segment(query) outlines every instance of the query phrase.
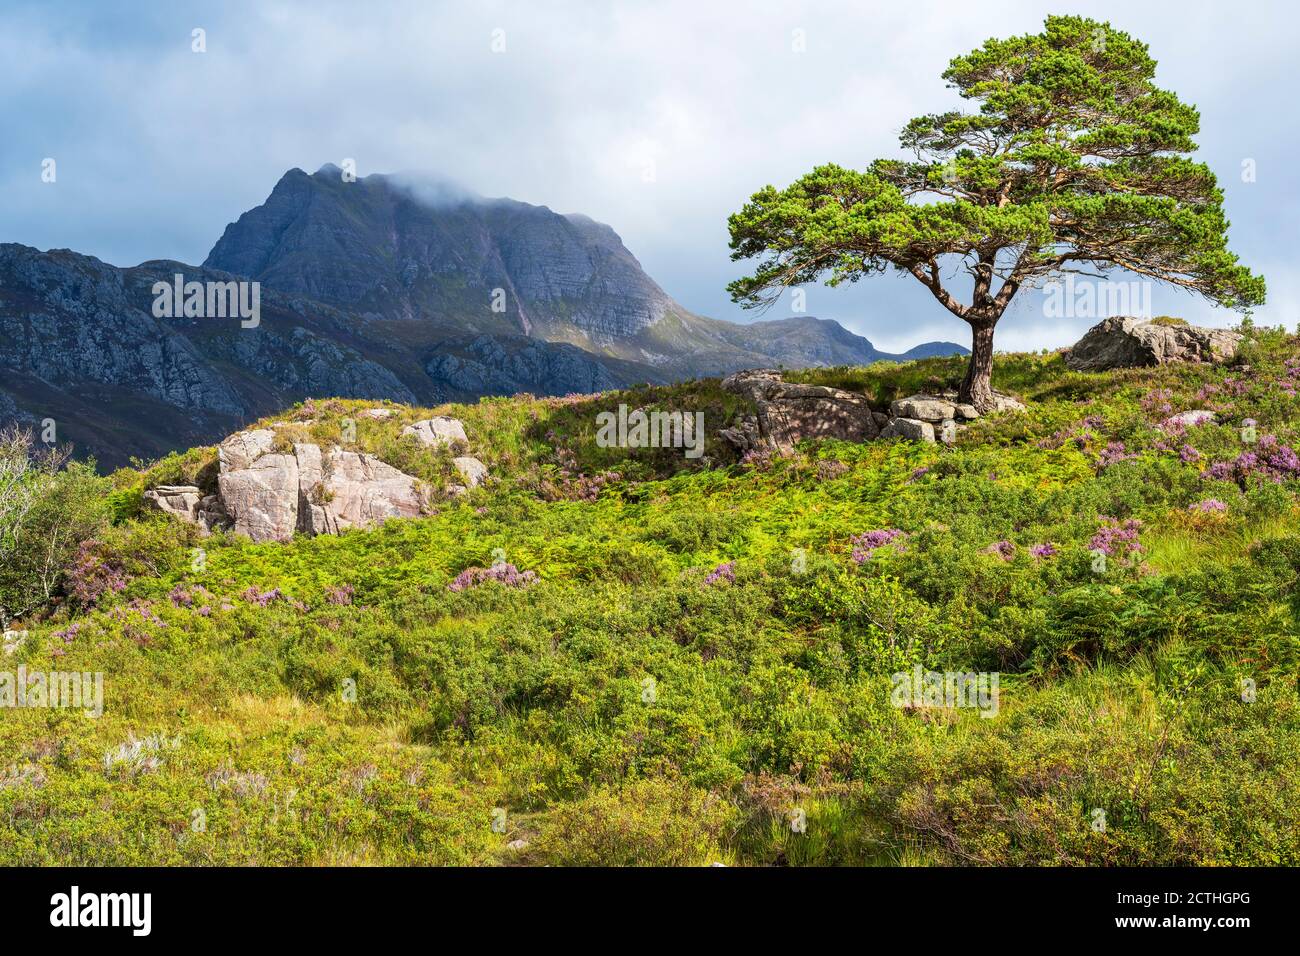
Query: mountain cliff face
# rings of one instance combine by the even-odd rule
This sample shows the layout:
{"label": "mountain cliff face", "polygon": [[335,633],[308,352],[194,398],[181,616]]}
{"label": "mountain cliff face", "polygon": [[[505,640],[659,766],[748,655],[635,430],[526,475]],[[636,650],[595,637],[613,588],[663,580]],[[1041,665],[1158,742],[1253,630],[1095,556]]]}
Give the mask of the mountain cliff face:
{"label": "mountain cliff face", "polygon": [[314,175],[295,169],[284,175],[265,203],[230,224],[207,258],[204,266],[257,279],[270,287],[307,296],[367,315],[477,331],[534,335],[543,339],[585,338],[594,342],[627,338],[655,324],[674,303],[643,270],[612,229],[581,215],[561,216],[546,208],[506,199],[489,200],[379,174],[346,183],[339,168],[328,165]]}
{"label": "mountain cliff face", "polygon": [[45,253],[17,244],[0,244],[0,408],[13,405],[15,419],[56,422],[58,441],[70,441],[108,464],[122,463],[131,455],[157,455],[190,441],[206,441],[224,429],[312,395],[343,394],[408,401],[417,395],[402,379],[409,374],[397,352],[355,338],[352,318],[328,307],[269,292],[262,296],[260,326],[243,329],[238,319],[156,318],[152,312],[154,282],[171,282],[176,272],[199,282],[233,278],[176,262],[151,262],[126,270],[63,249]]}
{"label": "mountain cliff face", "polygon": [[[636,383],[725,374],[748,367],[862,364],[891,357],[832,321],[803,317],[743,325],[694,316],[670,298],[643,270],[612,229],[581,215],[565,215],[511,200],[491,200],[380,175],[345,183],[338,168],[326,167],[313,176],[295,169],[283,176],[266,202],[229,225],[202,267],[164,260],[122,269],[74,252],[0,243],[0,423],[55,421],[58,439],[110,466],[209,441],[306,397],[339,396],[429,404],[525,391],[545,395],[600,391]],[[238,318],[158,318],[153,313],[155,282],[171,283],[177,274],[195,282],[258,281],[261,287],[260,323],[245,329]],[[947,353],[965,350],[933,342],[920,348]]]}

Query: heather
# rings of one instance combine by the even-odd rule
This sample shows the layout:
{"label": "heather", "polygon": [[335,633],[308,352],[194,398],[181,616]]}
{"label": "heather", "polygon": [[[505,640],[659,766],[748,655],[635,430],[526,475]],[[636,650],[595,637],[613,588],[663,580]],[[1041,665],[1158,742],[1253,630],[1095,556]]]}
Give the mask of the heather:
{"label": "heather", "polygon": [[[75,466],[28,478],[82,503],[45,585],[34,557],[0,578],[28,636],[0,666],[104,672],[104,716],[57,710],[0,711],[0,842],[10,863],[885,865],[912,864],[1294,864],[1300,862],[1300,474],[1291,464],[1300,436],[1296,336],[1251,328],[1238,367],[1174,366],[1096,374],[1069,372],[1055,353],[998,356],[993,385],[1027,400],[1028,413],[981,418],[950,447],[902,442],[808,442],[793,455],[738,458],[715,434],[741,407],[712,381],[562,399],[501,398],[431,410],[460,418],[493,479],[463,497],[441,493],[430,517],[279,545],[197,533],[142,508],[140,492],[153,483],[211,482],[213,449],[196,449],[100,478]],[[443,490],[451,475],[448,455],[401,443],[400,426],[432,411],[393,405],[392,421],[359,418],[364,402],[318,399],[279,416],[321,442],[354,419],[359,445]],[[705,411],[706,455],[597,447],[595,415],[619,405]],[[918,666],[935,670],[1001,674],[998,714],[891,706],[890,675]],[[848,387],[884,409],[891,399],[960,381],[960,358],[787,373],[787,379]],[[27,524],[18,551],[46,540],[44,524]],[[1215,417],[1180,428],[1169,418],[1196,408]]]}

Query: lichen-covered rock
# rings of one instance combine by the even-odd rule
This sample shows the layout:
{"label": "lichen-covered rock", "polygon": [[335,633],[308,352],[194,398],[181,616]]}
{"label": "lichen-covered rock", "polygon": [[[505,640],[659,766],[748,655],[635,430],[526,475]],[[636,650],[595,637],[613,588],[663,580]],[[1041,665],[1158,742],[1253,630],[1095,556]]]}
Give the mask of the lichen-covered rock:
{"label": "lichen-covered rock", "polygon": [[323,484],[322,507],[330,524],[326,534],[347,527],[372,527],[390,518],[416,518],[422,513],[424,500],[417,480],[369,454],[333,449],[328,455]]}
{"label": "lichen-covered rock", "polygon": [[933,423],[916,419],[896,416],[880,434],[880,438],[900,438],[917,441],[934,442],[936,437]]}
{"label": "lichen-covered rock", "polygon": [[250,467],[254,461],[271,451],[275,440],[275,432],[270,429],[250,429],[232,434],[218,445],[219,468],[222,472],[242,470]]}
{"label": "lichen-covered rock", "polygon": [[829,387],[782,382],[780,371],[773,369],[739,371],[722,381],[722,388],[749,399],[756,407],[756,414],[743,419],[734,427],[721,430],[720,435],[745,452],[762,449],[790,453],[799,441],[808,438],[832,438],[853,441],[869,440],[878,436],[880,429],[864,396]]}
{"label": "lichen-covered rock", "polygon": [[[289,540],[298,526],[299,500],[299,473],[297,459],[293,454],[268,452],[246,463],[246,467],[228,467],[224,459],[218,479],[219,492],[222,503],[233,524],[234,532],[248,537],[256,542]],[[236,458],[242,465],[245,460]],[[237,455],[243,453],[242,445]]]}
{"label": "lichen-covered rock", "polygon": [[487,475],[487,467],[476,458],[468,456],[461,456],[453,459],[453,463],[464,479],[467,486],[472,488],[479,486]]}
{"label": "lichen-covered rock", "polygon": [[255,541],[287,541],[296,533],[333,534],[350,527],[369,528],[391,517],[417,517],[424,511],[425,495],[421,482],[371,455],[334,448],[324,451],[314,443],[295,443],[290,451],[276,450],[274,431],[254,429],[232,435],[219,446],[218,495],[203,496],[195,486],[161,486],[146,492],[144,498],[161,511],[209,531],[224,526]]}
{"label": "lichen-covered rock", "polygon": [[956,409],[955,404],[940,397],[922,394],[918,394],[893,401],[890,408],[891,414],[896,418],[913,419],[930,422],[940,422],[954,417]]}
{"label": "lichen-covered rock", "polygon": [[199,504],[203,497],[199,488],[195,486],[180,486],[162,485],[144,492],[143,498],[149,505],[166,514],[188,521],[195,522]]}
{"label": "lichen-covered rock", "polygon": [[1242,336],[1229,330],[1204,328],[1188,325],[1162,323],[1130,316],[1120,316],[1106,319],[1091,328],[1065,355],[1066,365],[1075,371],[1102,371],[1116,368],[1154,366],[1171,362],[1223,362],[1234,358]]}
{"label": "lichen-covered rock", "polygon": [[458,419],[443,417],[436,417],[416,422],[403,428],[401,433],[405,436],[413,436],[420,444],[431,447],[450,444],[456,441],[464,442],[468,441],[463,425]]}
{"label": "lichen-covered rock", "polygon": [[1162,427],[1173,425],[1178,426],[1189,427],[1197,425],[1217,422],[1217,416],[1214,411],[1206,409],[1196,409],[1182,412],[1171,416],[1161,423]]}
{"label": "lichen-covered rock", "polygon": [[1023,403],[1010,396],[995,390],[993,396],[996,412],[1023,412],[1028,409]]}

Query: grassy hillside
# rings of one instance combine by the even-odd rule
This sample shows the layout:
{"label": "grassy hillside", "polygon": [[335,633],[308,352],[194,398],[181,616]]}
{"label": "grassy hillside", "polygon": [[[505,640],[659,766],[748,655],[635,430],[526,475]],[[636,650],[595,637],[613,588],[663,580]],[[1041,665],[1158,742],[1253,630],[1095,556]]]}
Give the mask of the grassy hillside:
{"label": "grassy hillside", "polygon": [[[502,399],[436,410],[459,417],[495,480],[424,519],[282,545],[210,537],[140,510],[140,490],[156,482],[213,481],[213,449],[199,449],[103,479],[77,474],[94,538],[75,552],[48,617],[28,618],[29,639],[0,666],[104,672],[104,716],[45,709],[0,710],[0,842],[8,863],[847,864],[1300,864],[1300,460],[1300,339],[1257,330],[1238,370],[1183,366],[1100,375],[1069,373],[1057,354],[999,356],[994,385],[1026,399],[1030,412],[980,420],[950,448],[901,442],[812,444],[791,458],[740,462],[712,438],[705,458],[595,447],[595,412],[625,402],[704,411],[710,432],[741,410],[714,382],[554,400]],[[997,672],[1001,688],[997,714],[890,705],[891,674],[917,666],[938,671]],[[789,378],[860,390],[877,403],[961,377],[960,358],[790,373]],[[417,451],[399,438],[401,423],[430,413],[396,406],[392,421],[357,420],[357,445],[443,488],[451,474],[450,454]],[[329,442],[365,402],[317,401],[284,413],[301,433]],[[460,587],[462,572],[504,560],[525,574]],[[1224,425],[1161,426],[1174,412],[1213,408]],[[1242,440],[1243,419],[1256,422],[1255,442]]]}

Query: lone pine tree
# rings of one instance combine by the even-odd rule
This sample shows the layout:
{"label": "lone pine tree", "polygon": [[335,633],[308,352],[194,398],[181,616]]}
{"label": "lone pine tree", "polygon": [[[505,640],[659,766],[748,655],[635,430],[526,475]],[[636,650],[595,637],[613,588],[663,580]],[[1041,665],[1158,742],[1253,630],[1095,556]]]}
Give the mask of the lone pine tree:
{"label": "lone pine tree", "polygon": [[[1242,309],[1264,302],[1266,284],[1228,251],[1222,192],[1207,165],[1190,160],[1200,113],[1153,83],[1156,65],[1146,45],[1104,23],[1085,18],[1052,16],[1041,34],[987,41],[979,50],[952,60],[943,78],[965,98],[979,104],[978,113],[953,111],[919,117],[908,123],[899,139],[916,161],[876,160],[864,173],[834,165],[819,166],[783,191],[767,185],[729,220],[733,261],[759,257],[755,272],[728,285],[733,299],[747,307],[771,305],[785,289],[827,276],[829,286],[893,269],[909,273],[972,329],[972,356],[959,396],[983,412],[993,408],[991,377],[994,328],[1018,290],[1064,272],[1099,275],[1117,269],[1186,288],[1220,305]],[[950,263],[971,276],[956,291],[942,273]]]}

